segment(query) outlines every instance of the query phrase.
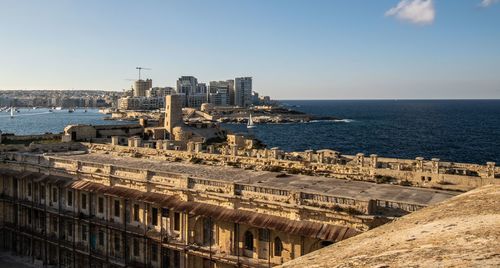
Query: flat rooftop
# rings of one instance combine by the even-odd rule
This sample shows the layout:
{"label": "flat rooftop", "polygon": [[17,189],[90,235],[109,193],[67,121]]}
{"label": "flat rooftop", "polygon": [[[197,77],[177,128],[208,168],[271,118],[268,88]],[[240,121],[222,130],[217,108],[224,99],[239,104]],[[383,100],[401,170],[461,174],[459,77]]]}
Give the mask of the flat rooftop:
{"label": "flat rooftop", "polygon": [[315,193],[346,197],[363,200],[374,199],[386,200],[428,205],[440,202],[459,194],[455,192],[385,184],[380,184],[358,181],[351,181],[347,180],[316,176],[296,175],[276,176],[281,173],[262,171],[256,171],[224,166],[213,166],[180,162],[176,162],[164,161],[108,155],[96,153],[88,153],[90,154],[72,155],[57,155],[56,158],[75,160],[86,162],[91,162],[138,169],[144,169],[154,171],[168,172],[186,175],[190,177],[219,180],[243,184],[248,184],[287,190]]}

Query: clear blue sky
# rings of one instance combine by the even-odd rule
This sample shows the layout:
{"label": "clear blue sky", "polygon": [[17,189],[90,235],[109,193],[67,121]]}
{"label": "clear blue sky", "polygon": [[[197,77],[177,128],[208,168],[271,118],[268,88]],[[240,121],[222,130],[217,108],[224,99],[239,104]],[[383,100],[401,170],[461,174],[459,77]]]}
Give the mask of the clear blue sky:
{"label": "clear blue sky", "polygon": [[[137,78],[136,65],[154,69],[144,73],[153,80],[154,86],[173,86],[180,75],[194,75],[201,81],[229,79],[238,76],[254,76],[254,90],[279,99],[358,99],[381,98],[500,98],[500,3],[485,0],[486,7],[480,5],[482,0],[435,0],[423,10],[414,9],[397,13],[399,0],[300,0],[234,0],[164,1],[90,0],[81,1],[61,0],[0,0],[0,89],[95,89],[118,90],[131,87],[129,79]],[[407,0],[406,5],[413,1],[426,2],[430,0]]]}

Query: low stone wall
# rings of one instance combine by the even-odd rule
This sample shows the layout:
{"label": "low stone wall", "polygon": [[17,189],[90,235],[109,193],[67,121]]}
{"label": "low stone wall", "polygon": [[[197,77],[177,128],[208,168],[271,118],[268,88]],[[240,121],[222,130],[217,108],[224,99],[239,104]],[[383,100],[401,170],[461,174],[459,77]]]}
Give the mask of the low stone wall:
{"label": "low stone wall", "polygon": [[2,138],[0,140],[1,140],[3,144],[28,144],[32,142],[41,141],[60,141],[62,136],[62,134],[52,134],[30,135],[14,135],[2,134]]}
{"label": "low stone wall", "polygon": [[72,142],[59,142],[55,143],[32,143],[27,146],[23,144],[0,144],[0,152],[27,152],[48,153],[64,152],[79,151],[87,151],[87,147],[80,143]]}

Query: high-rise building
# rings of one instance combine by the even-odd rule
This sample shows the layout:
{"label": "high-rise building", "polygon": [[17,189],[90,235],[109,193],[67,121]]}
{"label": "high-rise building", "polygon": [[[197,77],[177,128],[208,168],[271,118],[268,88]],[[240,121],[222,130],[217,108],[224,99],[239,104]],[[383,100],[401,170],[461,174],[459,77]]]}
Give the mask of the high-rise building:
{"label": "high-rise building", "polygon": [[206,94],[207,92],[207,85],[204,83],[199,83],[198,82],[197,87],[196,93]]}
{"label": "high-rise building", "polygon": [[192,76],[181,76],[177,81],[177,87],[176,89],[177,93],[181,94],[185,96],[184,100],[182,100],[183,106],[188,106],[188,96],[196,93],[198,88],[198,82],[196,78]]}
{"label": "high-rise building", "polygon": [[196,92],[198,83],[196,78],[192,76],[181,76],[177,81],[177,92],[180,93],[187,94],[185,95],[193,94]]}
{"label": "high-rise building", "polygon": [[235,78],[234,93],[235,91],[234,100],[234,105],[242,107],[247,107],[251,105],[252,103],[252,77],[238,77],[240,78]]}
{"label": "high-rise building", "polygon": [[134,81],[133,88],[133,96],[136,97],[146,97],[147,95],[147,91],[151,89],[152,87],[152,79],[142,80],[143,79]]}
{"label": "high-rise building", "polygon": [[195,108],[200,108],[203,103],[207,103],[208,102],[206,93],[194,93],[196,94],[191,94],[186,96],[186,102],[187,100],[186,107]]}
{"label": "high-rise building", "polygon": [[259,93],[254,91],[252,93],[252,104],[254,105],[258,105],[260,104]]}
{"label": "high-rise building", "polygon": [[235,92],[234,83],[235,83],[234,79],[230,79],[232,80],[226,80],[229,86],[228,85],[229,91],[229,105],[234,105],[235,96]]}
{"label": "high-rise building", "polygon": [[231,92],[234,91],[234,81],[232,80],[229,80],[225,81],[212,81],[209,83],[209,87],[208,102],[216,106],[227,106],[231,105]]}

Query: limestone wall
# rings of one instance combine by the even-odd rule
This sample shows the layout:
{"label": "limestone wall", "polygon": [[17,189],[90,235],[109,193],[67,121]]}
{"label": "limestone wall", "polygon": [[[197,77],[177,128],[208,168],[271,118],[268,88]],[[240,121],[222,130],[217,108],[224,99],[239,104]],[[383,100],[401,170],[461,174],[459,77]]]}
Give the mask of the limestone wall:
{"label": "limestone wall", "polygon": [[115,146],[107,144],[88,144],[90,149],[97,152],[104,152],[119,155],[123,154],[138,155],[142,157],[160,160],[170,159],[168,160],[178,159],[187,160],[196,159],[204,164],[213,165],[229,165],[260,170],[281,171],[291,173],[299,173],[309,175],[317,175],[354,180],[360,180],[381,183],[387,183],[439,189],[467,191],[484,185],[500,183],[500,168],[493,164],[485,165],[444,162],[437,160],[426,160],[419,158],[415,160],[387,158],[379,158],[375,156],[365,157],[359,154],[355,156],[343,156],[333,159],[310,152],[302,153],[284,153],[280,151],[265,150],[237,151],[223,148],[220,152],[208,153],[201,151],[187,151],[161,150],[146,148],[132,148],[121,146]]}
{"label": "limestone wall", "polygon": [[392,207],[404,213],[412,212],[425,206],[421,204],[410,204],[388,200],[362,200],[341,196],[327,195],[304,191],[297,192],[265,186],[257,186],[205,178],[196,178],[174,173],[131,168],[122,166],[116,166],[97,163],[72,160],[49,156],[31,155],[16,153],[6,153],[6,159],[11,168],[19,170],[29,170],[66,176],[70,174],[89,180],[107,185],[123,186],[144,191],[156,192],[169,195],[178,195],[184,200],[200,202],[245,210],[254,211],[296,220],[309,220],[350,226],[359,230],[367,230],[376,224],[368,218],[359,218],[359,216],[381,215],[383,214],[392,215]]}

